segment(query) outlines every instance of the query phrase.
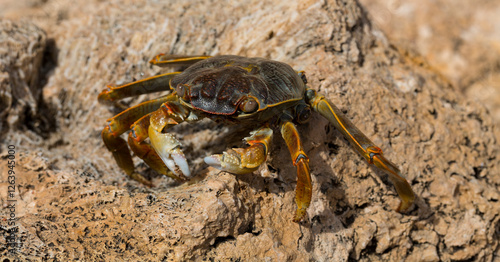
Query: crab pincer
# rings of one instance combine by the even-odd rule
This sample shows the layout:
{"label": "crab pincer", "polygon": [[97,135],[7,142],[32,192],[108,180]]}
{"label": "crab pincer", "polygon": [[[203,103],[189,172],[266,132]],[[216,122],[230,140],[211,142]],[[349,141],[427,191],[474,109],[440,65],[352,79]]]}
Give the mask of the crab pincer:
{"label": "crab pincer", "polygon": [[175,125],[184,120],[183,111],[174,103],[164,103],[159,109],[151,114],[151,119],[148,131],[151,144],[164,163],[171,172],[182,180],[186,180],[191,174],[184,154],[181,148],[181,144],[173,134],[163,132],[170,126]]}
{"label": "crab pincer", "polygon": [[258,130],[250,132],[251,136],[243,139],[251,146],[244,148],[236,148],[228,150],[222,154],[215,154],[204,158],[205,163],[220,170],[236,174],[246,174],[255,171],[261,164],[265,162],[269,149],[269,145],[272,139],[273,131],[269,127],[265,127]]}
{"label": "crab pincer", "polygon": [[181,149],[181,145],[179,141],[175,137],[175,136],[169,133],[161,133],[157,131],[151,126],[149,128],[149,137],[152,145],[155,150],[168,168],[176,175],[181,178],[186,179],[191,176],[191,174],[184,154]]}

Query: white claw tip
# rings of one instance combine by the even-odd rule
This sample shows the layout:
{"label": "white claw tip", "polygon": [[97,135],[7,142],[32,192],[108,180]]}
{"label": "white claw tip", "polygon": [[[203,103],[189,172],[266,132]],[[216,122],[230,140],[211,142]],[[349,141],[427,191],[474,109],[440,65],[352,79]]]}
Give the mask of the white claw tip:
{"label": "white claw tip", "polygon": [[177,154],[172,154],[171,156],[175,162],[175,163],[181,171],[182,172],[184,176],[189,177],[191,176],[190,170],[185,157],[184,154],[183,154],[175,153]]}
{"label": "white claw tip", "polygon": [[211,155],[213,156],[208,156],[204,158],[204,162],[209,165],[220,170],[222,169],[221,162],[217,155]]}

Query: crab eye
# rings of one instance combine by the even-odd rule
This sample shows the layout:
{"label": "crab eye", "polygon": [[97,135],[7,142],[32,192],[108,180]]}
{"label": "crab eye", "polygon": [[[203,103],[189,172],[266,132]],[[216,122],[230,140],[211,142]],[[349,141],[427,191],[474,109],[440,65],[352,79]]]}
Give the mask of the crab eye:
{"label": "crab eye", "polygon": [[258,105],[257,101],[253,98],[248,98],[242,102],[239,107],[240,109],[241,110],[246,113],[251,113],[257,110],[258,106]]}
{"label": "crab eye", "polygon": [[177,95],[182,98],[185,98],[186,94],[187,95],[189,88],[189,86],[187,86],[183,84],[184,85],[178,85],[176,89]]}
{"label": "crab eye", "polygon": [[300,107],[298,111],[297,120],[298,123],[302,124],[307,123],[310,119],[311,114],[311,110],[309,106],[305,107]]}
{"label": "crab eye", "polygon": [[298,74],[301,79],[305,85],[306,84],[308,83],[308,82],[304,71],[299,71]]}

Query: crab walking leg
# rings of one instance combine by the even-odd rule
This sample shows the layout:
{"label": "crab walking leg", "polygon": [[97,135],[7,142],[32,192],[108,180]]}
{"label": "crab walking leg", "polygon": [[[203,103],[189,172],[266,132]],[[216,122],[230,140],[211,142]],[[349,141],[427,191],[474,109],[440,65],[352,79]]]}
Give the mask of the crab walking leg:
{"label": "crab walking leg", "polygon": [[210,56],[193,56],[175,55],[163,54],[163,53],[158,55],[153,59],[148,63],[150,63],[157,66],[164,67],[185,66],[189,66],[195,63],[200,61],[212,57]]}
{"label": "crab walking leg", "polygon": [[244,148],[236,148],[228,150],[222,154],[217,154],[205,157],[204,160],[207,164],[220,170],[236,174],[245,174],[250,173],[258,169],[259,166],[266,160],[272,138],[273,132],[269,127],[264,127],[252,132],[250,136],[243,139],[251,146]]}
{"label": "crab walking leg", "polygon": [[145,115],[150,113],[158,108],[163,103],[175,99],[175,95],[169,95],[153,100],[145,102],[130,108],[124,111],[112,118],[108,119],[108,125],[103,130],[101,134],[102,138],[107,149],[112,152],[113,156],[119,167],[125,171],[130,177],[144,184],[143,178],[138,177],[134,172],[134,166],[129,149],[128,149],[126,141],[119,136],[128,130],[129,130],[131,125],[138,119]]}
{"label": "crab walking leg", "polygon": [[199,119],[197,117],[187,119],[191,113],[190,109],[184,106],[179,101],[171,101],[165,103],[157,110],[151,114],[150,120],[150,124],[148,128],[148,132],[151,144],[159,156],[170,170],[177,176],[182,179],[187,179],[191,174],[184,154],[181,149],[181,145],[174,135],[165,132],[169,127],[176,125],[184,121],[195,121]]}
{"label": "crab walking leg", "polygon": [[148,133],[148,129],[150,125],[150,114],[144,116],[133,124],[131,131],[128,137],[128,143],[134,154],[140,158],[149,166],[155,170],[159,173],[181,181],[186,178],[177,176],[171,172],[154,149],[150,144],[145,142],[144,140],[149,137]]}
{"label": "crab walking leg", "polygon": [[147,78],[116,87],[109,84],[98,96],[98,101],[103,104],[111,105],[115,102],[121,99],[138,95],[170,90],[170,86],[169,83],[172,78],[181,73],[182,72],[173,72],[159,75]]}
{"label": "crab walking leg", "polygon": [[297,167],[297,175],[296,198],[297,210],[293,220],[295,222],[299,222],[303,219],[310,204],[312,196],[312,189],[310,171],[308,162],[309,160],[303,149],[299,134],[295,126],[292,122],[287,121],[282,123],[281,128],[281,133],[287,145],[290,152],[293,163],[293,165]]}
{"label": "crab walking leg", "polygon": [[[373,164],[388,175],[390,180],[394,185],[401,200],[400,204],[397,211],[402,212],[407,211],[412,205],[415,199],[415,195],[413,191],[405,178],[403,178],[399,169],[391,162],[384,157],[381,149],[368,139],[359,129],[355,127],[335,105],[329,101],[322,95],[314,94],[309,103],[311,104],[312,108],[330,121],[366,160],[369,164]],[[307,92],[314,92],[311,88]]]}

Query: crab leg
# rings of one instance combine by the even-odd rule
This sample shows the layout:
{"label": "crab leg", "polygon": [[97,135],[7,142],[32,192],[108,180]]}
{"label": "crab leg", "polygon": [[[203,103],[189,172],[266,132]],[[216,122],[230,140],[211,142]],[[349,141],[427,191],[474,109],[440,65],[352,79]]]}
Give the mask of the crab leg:
{"label": "crab leg", "polygon": [[173,72],[159,75],[147,78],[137,81],[116,87],[109,84],[98,96],[98,101],[103,104],[111,105],[118,100],[128,97],[151,93],[156,92],[169,90],[170,88],[169,83],[172,78],[181,73],[182,72]]}
{"label": "crab leg", "polygon": [[164,53],[157,55],[155,58],[150,61],[151,64],[162,67],[186,66],[189,66],[195,63],[200,61],[212,57],[210,56],[194,56],[174,55],[162,54]]}
{"label": "crab leg", "polygon": [[148,129],[150,125],[150,120],[151,114],[149,114],[144,116],[132,125],[132,130],[129,134],[128,139],[128,143],[133,152],[140,158],[149,166],[155,170],[159,173],[170,177],[177,180],[185,180],[185,177],[181,177],[177,176],[171,172],[154,149],[150,144],[145,142],[144,140],[149,137],[148,133]]}
{"label": "crab leg", "polygon": [[299,134],[294,124],[289,121],[284,121],[281,126],[281,133],[287,145],[290,152],[293,163],[293,165],[297,167],[297,175],[296,198],[297,210],[293,220],[295,222],[299,222],[303,219],[310,204],[312,196],[312,189],[310,171],[308,162],[310,161],[303,149]]}
{"label": "crab leg", "polygon": [[164,132],[170,127],[178,124],[184,121],[195,121],[199,119],[191,113],[190,109],[186,107],[177,101],[170,101],[165,103],[157,110],[150,115],[150,124],[148,128],[148,132],[152,146],[168,168],[178,177],[185,179],[191,175],[185,156],[181,149],[181,145],[174,135]]}
{"label": "crab leg", "polygon": [[[169,83],[172,78],[181,73],[182,72],[172,72],[151,77],[116,87],[109,84],[98,96],[98,101],[103,104],[111,105],[118,100],[128,97],[168,90],[170,89]],[[188,66],[205,59],[209,58],[211,56],[192,56],[170,55],[160,54],[150,61],[150,63],[161,67],[184,66]]]}
{"label": "crab leg", "polygon": [[332,123],[365,159],[369,164],[373,164],[379,169],[385,173],[388,174],[389,178],[394,185],[401,201],[397,211],[402,212],[407,211],[412,205],[415,199],[415,195],[407,181],[401,174],[400,170],[391,162],[384,157],[381,149],[368,139],[359,129],[354,126],[336,106],[325,98],[324,96],[316,94],[314,90],[310,89],[307,91],[310,93],[314,92],[314,96],[309,98],[309,102],[314,110],[318,112]]}
{"label": "crab leg", "polygon": [[113,156],[119,167],[125,171],[130,177],[142,183],[148,184],[146,179],[138,174],[134,173],[134,166],[129,149],[128,149],[126,141],[119,136],[128,130],[129,130],[131,125],[138,119],[147,114],[157,109],[162,103],[175,99],[175,95],[169,95],[153,100],[145,102],[130,108],[124,111],[112,118],[108,119],[108,125],[103,130],[101,134],[105,145],[108,150],[112,152]]}
{"label": "crab leg", "polygon": [[250,173],[256,170],[261,164],[265,162],[269,150],[269,146],[272,139],[273,131],[266,126],[255,131],[250,132],[251,136],[243,139],[251,146],[244,148],[236,148],[228,150],[222,154],[217,154],[205,157],[204,160],[207,164],[220,170],[236,174],[243,174]]}

